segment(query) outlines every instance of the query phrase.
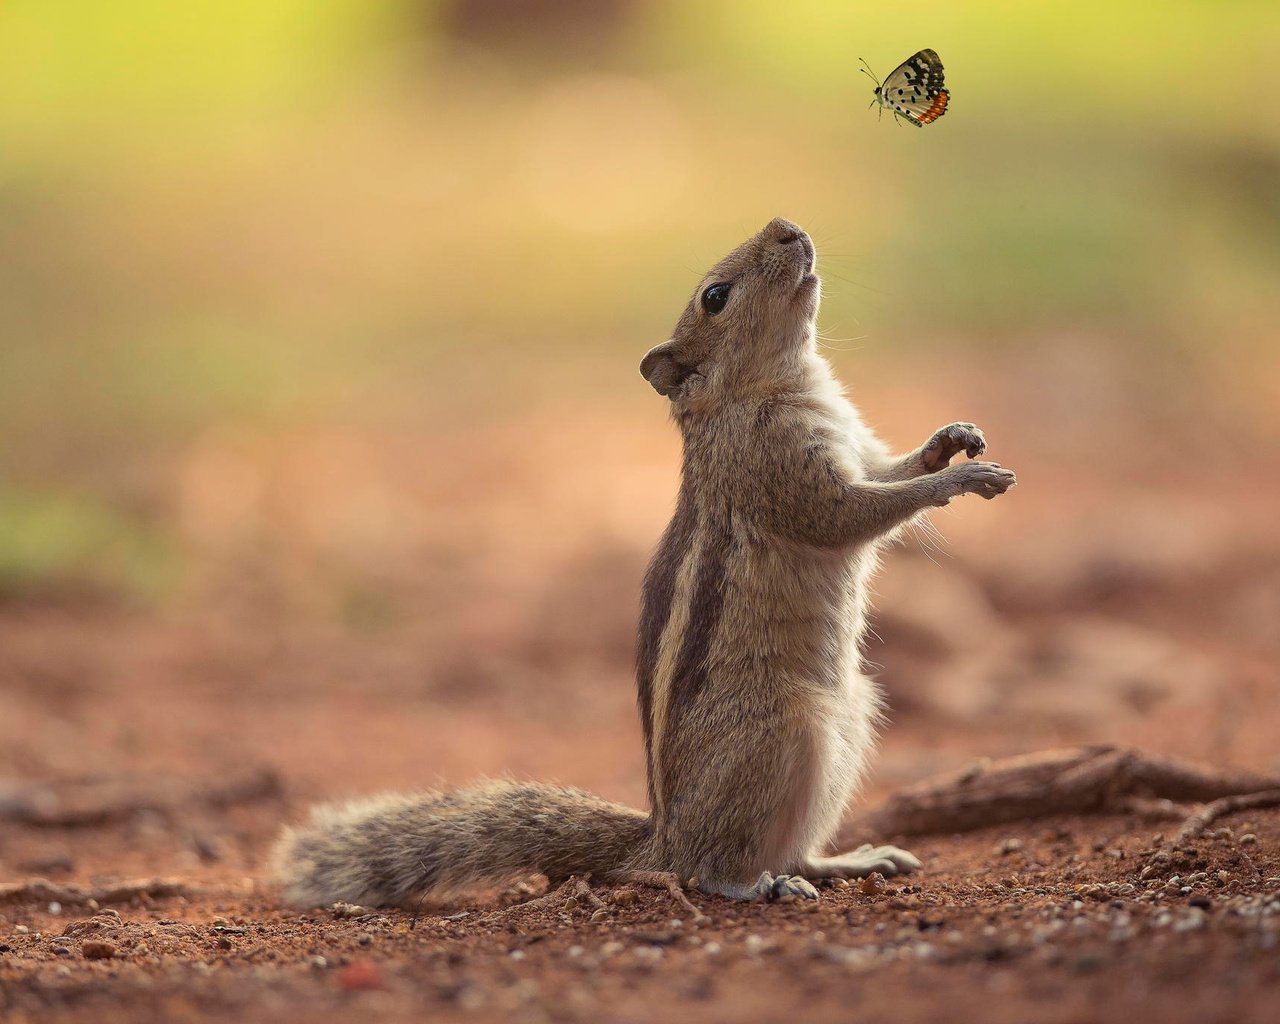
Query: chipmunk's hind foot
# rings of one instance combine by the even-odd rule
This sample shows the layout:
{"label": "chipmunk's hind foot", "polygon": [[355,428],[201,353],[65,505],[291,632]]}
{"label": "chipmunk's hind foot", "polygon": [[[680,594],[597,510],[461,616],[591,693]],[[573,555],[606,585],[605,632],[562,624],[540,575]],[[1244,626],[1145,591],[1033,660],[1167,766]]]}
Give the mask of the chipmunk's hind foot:
{"label": "chipmunk's hind foot", "polygon": [[921,867],[921,861],[911,853],[891,845],[877,846],[865,844],[855,850],[845,854],[832,857],[815,857],[810,859],[803,868],[805,875],[816,878],[861,878],[877,872],[887,877],[911,872]]}
{"label": "chipmunk's hind foot", "polygon": [[754,883],[719,883],[699,882],[699,888],[706,893],[744,901],[785,902],[797,899],[818,899],[818,893],[815,887],[802,876],[784,874],[775,876],[765,870]]}

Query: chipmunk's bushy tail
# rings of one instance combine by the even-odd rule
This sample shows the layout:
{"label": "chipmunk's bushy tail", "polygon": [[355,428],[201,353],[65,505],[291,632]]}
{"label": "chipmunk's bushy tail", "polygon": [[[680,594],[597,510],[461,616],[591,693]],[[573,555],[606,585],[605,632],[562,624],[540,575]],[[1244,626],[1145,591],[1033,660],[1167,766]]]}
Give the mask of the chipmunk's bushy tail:
{"label": "chipmunk's bushy tail", "polygon": [[425,892],[499,883],[539,871],[555,882],[574,874],[592,873],[599,877],[631,867],[650,835],[648,815],[575,789],[532,783],[495,782],[451,793],[394,794],[315,808],[307,825],[286,831],[275,852],[276,875],[287,901],[297,907],[312,907],[343,901],[361,905],[406,905]]}

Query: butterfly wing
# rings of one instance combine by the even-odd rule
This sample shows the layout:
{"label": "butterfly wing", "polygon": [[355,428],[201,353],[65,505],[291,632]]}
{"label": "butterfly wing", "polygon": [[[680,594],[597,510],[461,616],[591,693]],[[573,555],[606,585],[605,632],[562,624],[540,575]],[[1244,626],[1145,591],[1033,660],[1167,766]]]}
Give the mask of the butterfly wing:
{"label": "butterfly wing", "polygon": [[944,84],[944,68],[938,55],[933,49],[924,49],[906,60],[887,76],[880,90],[879,97],[881,105],[918,126],[930,123],[945,114],[950,95]]}

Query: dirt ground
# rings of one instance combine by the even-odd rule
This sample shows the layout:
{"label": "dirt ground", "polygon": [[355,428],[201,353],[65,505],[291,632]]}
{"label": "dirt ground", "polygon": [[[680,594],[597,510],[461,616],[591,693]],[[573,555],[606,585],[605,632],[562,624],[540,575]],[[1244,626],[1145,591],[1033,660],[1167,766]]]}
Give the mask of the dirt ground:
{"label": "dirt ground", "polygon": [[[642,805],[645,785],[629,670],[637,581],[670,499],[675,444],[647,405],[477,429],[455,465],[456,437],[205,438],[174,473],[174,511],[199,558],[184,601],[162,610],[129,608],[94,595],[54,591],[0,604],[0,880],[17,886],[0,892],[0,1014],[6,1021],[346,1019],[580,1021],[1275,1021],[1280,1013],[1280,810],[1240,811],[1184,845],[1168,843],[1178,824],[1129,813],[1048,816],[969,832],[901,839],[926,866],[878,891],[833,886],[816,902],[742,906],[694,895],[699,921],[658,891],[597,889],[601,911],[582,898],[519,908],[537,885],[403,911],[281,910],[265,863],[276,830],[314,801],[384,788],[455,784],[484,773],[559,780]],[[1116,743],[1214,764],[1279,773],[1280,548],[1274,530],[1278,475],[1244,474],[1259,450],[1240,445],[1209,469],[1154,458],[1139,444],[1109,446],[1104,473],[1079,453],[1043,469],[1045,445],[1084,450],[1091,440],[1059,420],[1055,438],[1016,428],[1034,413],[993,397],[990,435],[1024,440],[992,447],[1023,479],[1011,496],[934,517],[948,544],[915,534],[885,562],[871,655],[891,702],[891,720],[862,810],[918,779],[984,758],[1080,743]],[[895,437],[926,436],[942,397],[917,390],[883,396],[870,417]],[[357,544],[338,496],[376,504],[377,542]],[[1186,451],[1213,427],[1165,425],[1162,444]],[[585,479],[554,456],[570,440],[597,473]],[[323,542],[339,534],[366,560],[338,557]],[[853,809],[845,841],[863,842]],[[431,509],[420,522],[401,508]]]}

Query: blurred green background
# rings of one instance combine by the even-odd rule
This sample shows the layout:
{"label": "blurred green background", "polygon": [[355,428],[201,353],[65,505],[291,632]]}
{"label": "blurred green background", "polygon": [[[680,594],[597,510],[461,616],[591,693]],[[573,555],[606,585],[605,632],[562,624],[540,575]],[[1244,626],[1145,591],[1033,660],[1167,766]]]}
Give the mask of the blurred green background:
{"label": "blurred green background", "polygon": [[[599,405],[660,435],[659,413],[634,371],[642,351],[664,338],[702,269],[775,214],[798,220],[816,237],[825,277],[822,328],[834,360],[854,378],[868,365],[896,378],[923,364],[934,378],[958,363],[1021,367],[1047,403],[1075,406],[1097,381],[1061,367],[1094,362],[1126,401],[1179,411],[1198,389],[1219,397],[1223,436],[1247,448],[1277,402],[1276,344],[1280,313],[1280,128],[1263,76],[1280,44],[1275,2],[958,2],[921,9],[828,0],[438,0],[122,0],[106,3],[7,0],[0,7],[0,601],[102,601],[164,609],[227,590],[228,565],[316,579],[317,564],[340,566],[330,605],[358,625],[394,614],[378,581],[409,557],[468,544],[465,525],[429,513],[511,469],[477,460],[442,486],[406,484],[456,461],[476,432]],[[877,118],[859,56],[882,75],[923,45],[940,51],[954,98],[947,118],[922,131]],[[555,459],[554,439],[534,459]]]}

